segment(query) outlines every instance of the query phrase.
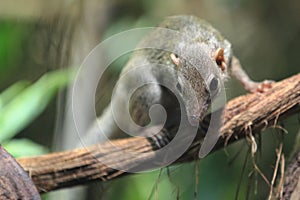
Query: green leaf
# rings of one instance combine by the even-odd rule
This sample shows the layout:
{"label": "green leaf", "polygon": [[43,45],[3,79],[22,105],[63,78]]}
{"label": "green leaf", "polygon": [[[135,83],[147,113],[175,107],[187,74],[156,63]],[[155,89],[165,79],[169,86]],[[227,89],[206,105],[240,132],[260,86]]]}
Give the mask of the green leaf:
{"label": "green leaf", "polygon": [[1,113],[1,108],[2,108],[23,90],[30,85],[30,82],[28,81],[19,81],[8,88],[0,94],[0,115]]}
{"label": "green leaf", "polygon": [[41,77],[38,81],[31,86],[27,88],[20,93],[12,100],[6,105],[2,109],[0,115],[0,142],[11,138],[35,119],[46,107],[52,98],[59,90],[67,85],[73,77],[71,71],[67,70],[60,70],[58,71],[50,72]]}
{"label": "green leaf", "polygon": [[47,148],[28,139],[13,139],[8,142],[3,144],[3,147],[12,155],[17,158],[18,157],[32,156],[45,154],[46,153],[48,152]]}

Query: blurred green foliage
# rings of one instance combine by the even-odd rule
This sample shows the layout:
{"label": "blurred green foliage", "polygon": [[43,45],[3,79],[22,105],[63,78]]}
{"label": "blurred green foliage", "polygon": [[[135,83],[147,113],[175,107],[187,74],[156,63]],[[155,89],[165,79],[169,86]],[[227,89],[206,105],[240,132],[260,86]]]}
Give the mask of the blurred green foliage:
{"label": "blurred green foliage", "polygon": [[36,143],[31,140],[27,139],[13,139],[2,143],[3,147],[13,156],[17,158],[17,157],[32,156],[41,155],[46,153],[50,151],[44,146],[40,145]]}
{"label": "blurred green foliage", "polygon": [[[42,148],[38,145],[31,142],[27,140],[20,140],[12,141],[8,143],[7,141],[12,138],[25,127],[29,125],[46,107],[55,94],[62,88],[66,86],[71,80],[71,75],[70,70],[59,70],[61,71],[50,72],[45,74],[37,81],[33,84],[29,86],[29,82],[22,81],[15,84],[4,91],[0,95],[0,143],[6,142],[5,147],[6,146],[13,152],[17,155],[29,155],[25,153],[33,154],[35,148],[37,153],[41,153]],[[23,151],[20,151],[22,146]],[[18,148],[18,144],[21,145]]]}
{"label": "blurred green foliage", "polygon": [[4,79],[6,75],[10,72],[13,72],[13,70],[19,70],[16,67],[21,58],[22,54],[22,47],[28,37],[29,31],[28,33],[28,28],[27,24],[20,24],[16,25],[15,23],[12,23],[4,21],[5,22],[1,22],[0,35],[0,79]]}

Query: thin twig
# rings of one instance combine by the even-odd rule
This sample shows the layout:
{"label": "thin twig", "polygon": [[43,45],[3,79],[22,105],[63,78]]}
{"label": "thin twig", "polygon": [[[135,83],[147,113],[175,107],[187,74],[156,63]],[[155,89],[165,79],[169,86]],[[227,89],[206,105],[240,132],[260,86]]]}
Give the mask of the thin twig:
{"label": "thin twig", "polygon": [[279,165],[281,157],[282,152],[282,148],[283,144],[281,143],[280,142],[279,148],[276,153],[277,157],[274,170],[273,173],[273,174],[270,186],[270,190],[268,198],[268,200],[271,200],[273,196],[273,193],[274,185],[276,178]]}
{"label": "thin twig", "polygon": [[283,198],[283,193],[284,187],[283,189],[284,181],[284,177],[285,171],[284,173],[285,167],[285,157],[283,153],[281,157],[281,163],[280,161],[281,167],[280,173],[281,173],[280,179],[278,185],[278,192],[279,196],[278,194],[280,200],[284,199]]}

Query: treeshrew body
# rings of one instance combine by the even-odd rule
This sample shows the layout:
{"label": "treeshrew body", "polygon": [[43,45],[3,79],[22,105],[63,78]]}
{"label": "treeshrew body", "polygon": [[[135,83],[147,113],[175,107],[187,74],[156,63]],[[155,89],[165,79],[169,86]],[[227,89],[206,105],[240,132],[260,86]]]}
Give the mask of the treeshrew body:
{"label": "treeshrew body", "polygon": [[[263,84],[252,82],[243,70],[242,70],[238,61],[233,55],[230,42],[223,37],[218,31],[205,21],[193,16],[173,16],[167,18],[154,30],[150,33],[142,40],[126,65],[123,69],[110,104],[105,110],[100,118],[92,126],[88,133],[86,143],[105,140],[104,134],[109,139],[114,133],[124,132],[134,134],[138,134],[142,128],[162,124],[166,128],[180,123],[183,116],[192,126],[197,126],[209,108],[210,104],[219,93],[224,81],[227,79],[229,71],[238,78],[249,91],[254,91]],[[162,109],[150,109],[155,105],[161,105],[165,110],[166,118],[162,117]],[[99,131],[98,126],[101,127],[102,134],[99,135]],[[269,85],[265,81],[264,86]],[[138,83],[145,83],[142,86]]]}

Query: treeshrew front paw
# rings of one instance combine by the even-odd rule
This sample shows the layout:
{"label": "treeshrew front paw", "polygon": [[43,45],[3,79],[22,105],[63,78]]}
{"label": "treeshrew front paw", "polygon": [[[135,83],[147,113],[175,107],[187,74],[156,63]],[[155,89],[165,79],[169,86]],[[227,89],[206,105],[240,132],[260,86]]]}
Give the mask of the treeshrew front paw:
{"label": "treeshrew front paw", "polygon": [[276,81],[270,80],[265,80],[261,82],[253,82],[246,87],[246,89],[252,93],[256,92],[260,92],[261,93],[265,92],[271,88],[272,88],[272,84]]}

